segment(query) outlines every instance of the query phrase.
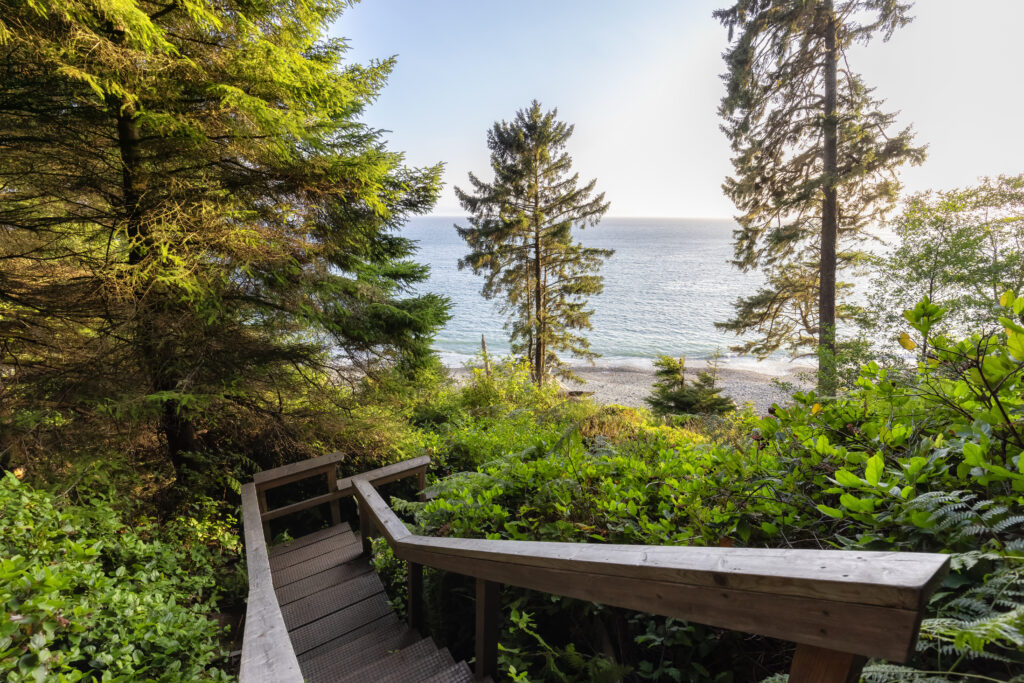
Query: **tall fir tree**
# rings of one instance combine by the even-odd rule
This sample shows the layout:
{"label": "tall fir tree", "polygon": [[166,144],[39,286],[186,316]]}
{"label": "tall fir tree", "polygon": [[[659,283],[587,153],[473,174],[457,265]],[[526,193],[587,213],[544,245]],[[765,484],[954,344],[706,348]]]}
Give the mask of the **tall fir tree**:
{"label": "tall fir tree", "polygon": [[198,453],[216,450],[209,433],[268,415],[278,425],[312,384],[330,384],[343,367],[424,363],[432,334],[446,319],[446,302],[438,296],[409,296],[408,288],[426,277],[426,268],[409,260],[413,246],[393,232],[408,215],[430,209],[438,191],[440,168],[408,169],[357,116],[382,87],[392,65],[387,61],[364,66],[343,63],[344,41],[327,38],[327,28],[348,3],[342,0],[244,2],[44,0],[34,3],[0,0],[0,233],[0,365],[4,370],[2,418],[8,435],[44,424],[76,424],[91,432],[111,414],[153,425],[178,473],[194,464]]}
{"label": "tall fir tree", "polygon": [[909,22],[909,4],[889,0],[738,0],[732,7],[713,13],[728,29],[732,45],[725,55],[727,92],[719,108],[734,155],[734,173],[722,187],[740,211],[735,239],[735,265],[745,271],[757,269],[765,274],[765,285],[757,292],[736,302],[736,316],[718,327],[740,334],[754,332],[758,337],[735,348],[764,357],[783,347],[794,355],[817,351],[819,358],[819,389],[828,395],[835,391],[836,325],[852,313],[842,302],[842,292],[850,286],[837,280],[837,273],[863,259],[864,228],[880,220],[895,202],[900,185],[894,172],[901,164],[922,162],[925,150],[913,146],[910,128],[890,134],[895,115],[880,111],[881,103],[848,66],[846,53],[851,44],[867,42],[878,31],[887,40],[895,30]]}
{"label": "tall fir tree", "polygon": [[609,207],[602,193],[593,196],[596,180],[580,186],[578,173],[571,173],[572,160],[564,148],[575,127],[556,119],[557,109],[545,112],[536,100],[526,109],[518,111],[512,122],[496,122],[486,137],[495,179],[489,183],[469,174],[473,193],[455,189],[463,208],[470,212],[469,227],[455,226],[471,251],[458,264],[486,277],[482,291],[486,298],[504,297],[501,310],[507,314],[513,352],[528,358],[535,381],[542,385],[551,372],[572,377],[558,356],[560,350],[588,360],[596,357],[582,331],[591,329],[592,310],[586,308],[588,297],[603,291],[603,278],[596,272],[613,251],[586,247],[574,239],[572,230],[596,225]]}

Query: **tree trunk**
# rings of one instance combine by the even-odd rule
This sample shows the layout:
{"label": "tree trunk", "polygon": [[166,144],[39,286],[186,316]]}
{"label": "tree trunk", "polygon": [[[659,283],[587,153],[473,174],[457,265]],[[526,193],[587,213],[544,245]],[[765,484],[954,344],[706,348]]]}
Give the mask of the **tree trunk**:
{"label": "tree trunk", "polygon": [[546,369],[546,351],[544,347],[545,333],[544,326],[542,292],[543,287],[542,280],[542,270],[540,236],[540,226],[536,225],[535,230],[534,253],[535,303],[536,324],[537,330],[536,339],[535,380],[539,386],[544,384]]}
{"label": "tree trunk", "polygon": [[824,7],[826,24],[825,31],[825,80],[823,172],[824,170],[819,296],[819,354],[818,387],[819,393],[828,396],[834,395],[836,388],[836,284],[838,223],[837,174],[838,123],[836,113],[837,85],[836,25],[832,0],[826,0]]}
{"label": "tree trunk", "polygon": [[487,378],[490,379],[491,377],[491,370],[485,336],[486,335],[482,334],[481,339],[482,354],[485,372]]}
{"label": "tree trunk", "polygon": [[533,209],[534,243],[535,312],[536,320],[535,381],[540,387],[545,383],[546,368],[545,327],[543,294],[541,233],[539,201],[540,185],[540,158],[539,151],[534,153],[534,205]]}
{"label": "tree trunk", "polygon": [[[140,145],[141,137],[132,105],[111,96],[108,100],[116,118],[119,148],[122,164],[122,185],[125,232],[130,244],[128,262],[131,267],[142,263],[150,246],[141,203],[144,191]],[[135,316],[135,343],[143,369],[147,373],[152,392],[167,392],[177,390],[177,382],[169,368],[173,363],[162,343],[158,308],[151,299],[146,299],[141,293],[145,288],[142,282],[131,283],[140,294],[136,299],[137,309]],[[197,450],[195,430],[177,401],[164,399],[161,412],[160,429],[166,439],[169,457],[178,477],[187,465],[188,453]]]}

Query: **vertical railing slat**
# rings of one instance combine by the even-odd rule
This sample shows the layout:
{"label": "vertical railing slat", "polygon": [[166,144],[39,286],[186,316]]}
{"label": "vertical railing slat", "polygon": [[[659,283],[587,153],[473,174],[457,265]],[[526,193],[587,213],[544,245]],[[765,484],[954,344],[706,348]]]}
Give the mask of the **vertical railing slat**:
{"label": "vertical railing slat", "polygon": [[478,679],[497,676],[497,649],[499,633],[500,602],[499,587],[498,583],[478,578],[476,582],[476,611],[475,674]]}
{"label": "vertical railing slat", "polygon": [[408,598],[407,613],[409,627],[422,634],[424,628],[423,597],[423,565],[416,563],[408,562]]}
{"label": "vertical railing slat", "polygon": [[826,649],[800,643],[796,649],[789,676],[789,683],[855,683],[859,680],[861,671],[866,661],[864,657],[849,653]]}

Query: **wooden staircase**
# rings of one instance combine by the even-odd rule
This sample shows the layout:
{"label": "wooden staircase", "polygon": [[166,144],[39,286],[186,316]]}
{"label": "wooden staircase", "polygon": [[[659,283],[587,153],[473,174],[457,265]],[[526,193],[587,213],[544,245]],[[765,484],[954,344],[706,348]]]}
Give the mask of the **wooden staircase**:
{"label": "wooden staircase", "polygon": [[346,522],[268,549],[269,562],[278,604],[303,677],[308,682],[343,682],[392,681],[399,683],[422,681],[458,683],[475,680],[466,662],[455,662],[445,648],[438,648],[430,638],[425,638],[397,618],[387,601],[383,586],[364,555],[360,538]]}
{"label": "wooden staircase", "polygon": [[[497,674],[497,644],[500,631],[500,584],[505,584],[797,642],[789,683],[855,683],[867,656],[905,663],[913,654],[925,604],[948,570],[949,557],[939,554],[562,543],[424,537],[411,533],[376,491],[378,485],[413,476],[422,492],[429,458],[423,457],[341,479],[335,477],[341,454],[334,454],[259,473],[242,491],[244,532],[250,585],[239,678],[242,683],[298,683],[302,681],[415,682],[488,680]],[[473,670],[422,635],[422,569],[424,565],[477,578],[475,663]],[[389,606],[383,586],[368,562],[370,533],[382,534],[398,559],[408,562],[408,624],[402,624]],[[333,526],[268,549],[269,521],[322,504],[331,505]],[[266,491],[302,479],[323,476],[327,492],[299,503],[268,509]],[[350,496],[358,501],[360,530],[357,534],[341,518],[338,500]]]}

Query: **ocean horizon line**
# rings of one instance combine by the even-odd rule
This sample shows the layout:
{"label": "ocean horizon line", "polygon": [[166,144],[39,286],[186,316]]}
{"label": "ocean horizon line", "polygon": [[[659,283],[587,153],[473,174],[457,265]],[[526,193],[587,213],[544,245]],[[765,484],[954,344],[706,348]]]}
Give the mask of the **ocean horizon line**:
{"label": "ocean horizon line", "polygon": [[[698,221],[735,221],[735,217],[731,216],[663,216],[627,215],[606,215],[600,220],[675,220]],[[448,213],[433,213],[425,215],[411,217],[410,220],[425,219],[464,219],[469,217],[468,214]]]}

